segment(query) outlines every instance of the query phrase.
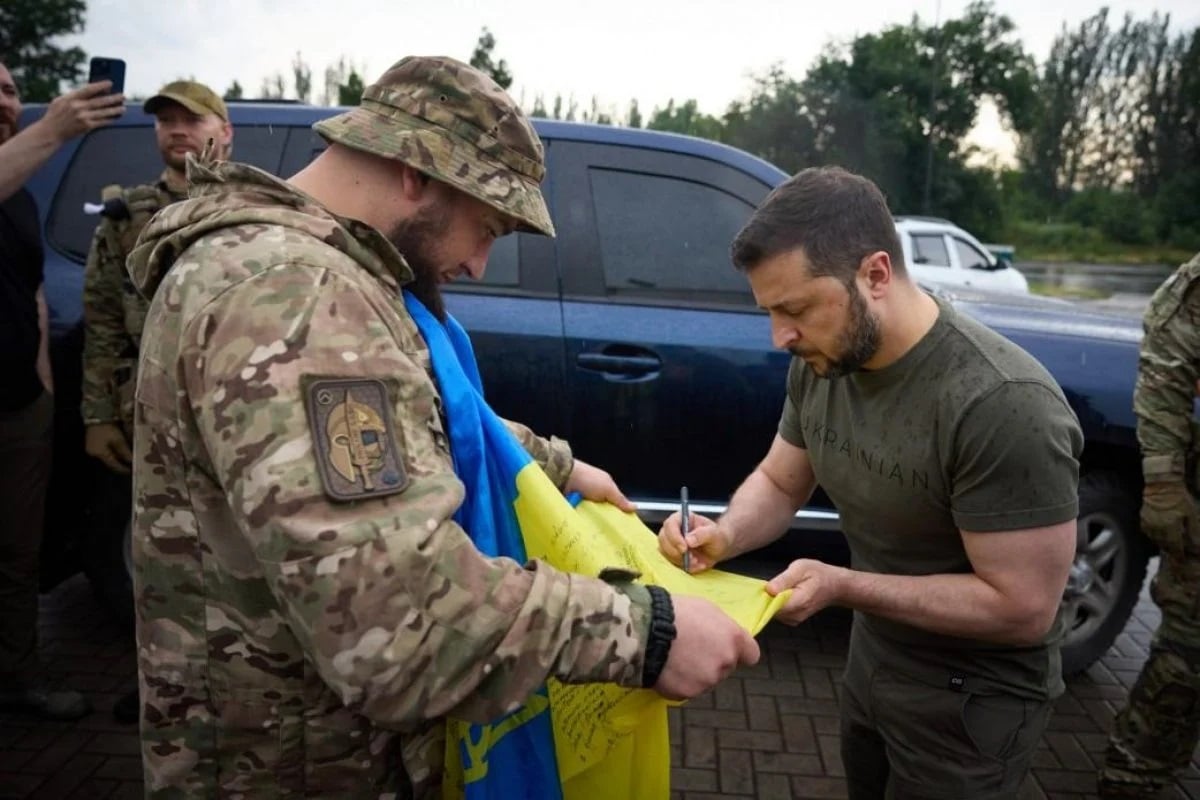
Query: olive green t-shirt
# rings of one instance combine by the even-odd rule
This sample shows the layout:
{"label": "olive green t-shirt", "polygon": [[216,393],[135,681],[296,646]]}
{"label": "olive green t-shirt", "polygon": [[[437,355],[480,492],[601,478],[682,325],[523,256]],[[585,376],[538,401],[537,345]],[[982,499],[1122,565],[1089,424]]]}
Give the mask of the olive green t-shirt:
{"label": "olive green t-shirt", "polygon": [[[1083,445],[1078,422],[1056,382],[1034,358],[1010,341],[938,300],[939,314],[934,326],[909,352],[888,367],[832,379],[818,378],[800,358],[792,362],[779,434],[791,444],[806,449],[818,481],[838,509],[855,570],[884,574],[921,575],[972,572],[959,529],[1003,536],[1005,531],[1052,525],[1077,517],[1078,457]],[[1063,622],[1059,619],[1041,645],[1021,648],[943,635],[859,611],[856,617],[864,657],[881,658],[915,678],[972,691],[1003,690],[1039,700],[1062,692],[1058,646]]]}

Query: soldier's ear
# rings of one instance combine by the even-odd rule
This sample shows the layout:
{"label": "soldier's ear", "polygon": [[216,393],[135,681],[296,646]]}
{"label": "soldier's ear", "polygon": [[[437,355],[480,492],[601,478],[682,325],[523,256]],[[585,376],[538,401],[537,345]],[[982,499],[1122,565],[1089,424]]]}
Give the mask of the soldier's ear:
{"label": "soldier's ear", "polygon": [[406,199],[414,204],[418,204],[425,200],[432,189],[433,183],[427,175],[407,164],[400,162],[394,162],[398,171],[397,175],[402,193]]}

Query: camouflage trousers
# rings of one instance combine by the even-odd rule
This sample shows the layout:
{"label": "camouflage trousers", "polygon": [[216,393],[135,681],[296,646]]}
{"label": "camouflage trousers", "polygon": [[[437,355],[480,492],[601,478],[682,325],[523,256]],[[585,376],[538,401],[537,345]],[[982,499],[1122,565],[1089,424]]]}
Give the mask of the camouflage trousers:
{"label": "camouflage trousers", "polygon": [[1127,705],[1117,715],[1099,780],[1099,793],[1102,798],[1155,798],[1190,761],[1200,736],[1200,556],[1181,557],[1163,552],[1159,570],[1151,586],[1151,595],[1162,611],[1162,620],[1153,640],[1150,654],[1129,697]]}

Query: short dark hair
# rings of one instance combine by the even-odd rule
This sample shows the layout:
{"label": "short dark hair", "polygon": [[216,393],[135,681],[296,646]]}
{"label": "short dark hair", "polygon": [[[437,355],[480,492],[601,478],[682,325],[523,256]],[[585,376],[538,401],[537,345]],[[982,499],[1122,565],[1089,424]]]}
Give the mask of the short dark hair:
{"label": "short dark hair", "polygon": [[801,171],[774,189],[734,239],[731,249],[732,262],[740,271],[749,271],[765,260],[801,247],[811,266],[813,276],[832,276],[848,285],[852,283],[863,258],[879,250],[889,253],[895,274],[906,275],[900,240],[884,196],[874,182],[839,167],[818,167]]}

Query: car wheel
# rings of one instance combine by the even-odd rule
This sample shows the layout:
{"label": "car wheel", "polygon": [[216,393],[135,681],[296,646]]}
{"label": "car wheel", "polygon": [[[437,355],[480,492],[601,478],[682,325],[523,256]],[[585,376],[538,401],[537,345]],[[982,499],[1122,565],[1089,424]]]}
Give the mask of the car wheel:
{"label": "car wheel", "polygon": [[1105,653],[1125,626],[1140,594],[1153,546],[1140,534],[1138,519],[1139,499],[1117,475],[1107,472],[1094,472],[1083,476],[1080,482],[1076,553],[1062,603],[1066,632],[1062,647],[1062,665],[1064,676],[1084,671]]}

